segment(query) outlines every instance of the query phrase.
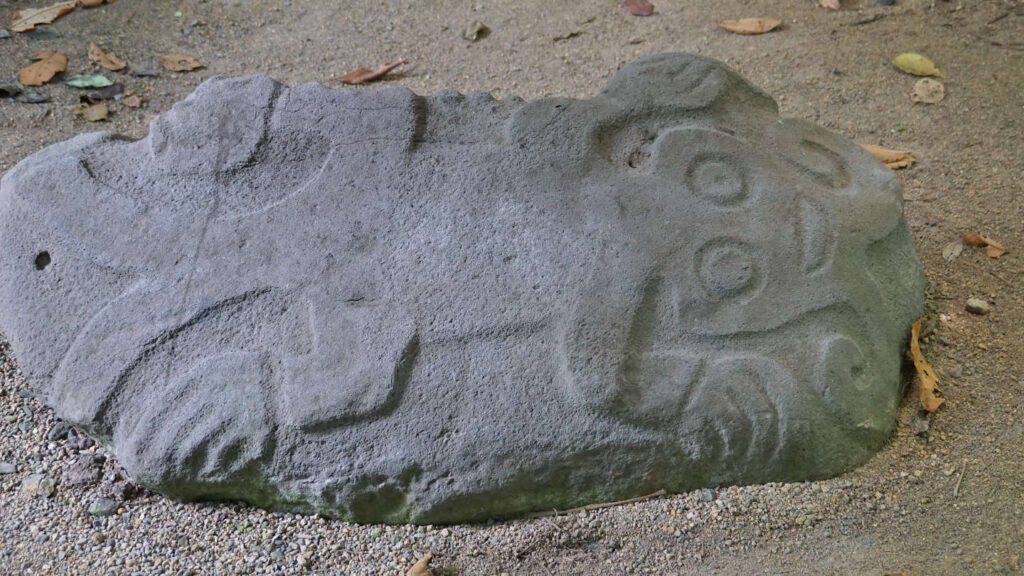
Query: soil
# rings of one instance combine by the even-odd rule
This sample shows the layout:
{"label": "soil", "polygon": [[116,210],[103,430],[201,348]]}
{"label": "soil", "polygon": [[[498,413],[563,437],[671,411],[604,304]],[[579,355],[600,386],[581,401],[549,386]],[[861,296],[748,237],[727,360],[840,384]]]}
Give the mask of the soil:
{"label": "soil", "polygon": [[[145,77],[106,73],[146,99],[139,110],[114,101],[107,123],[90,123],[73,114],[81,92],[55,81],[38,89],[52,100],[38,105],[0,100],[0,173],[47,145],[99,128],[141,138],[153,114],[164,111],[210,76],[264,73],[290,85],[314,81],[337,88],[345,72],[403,58],[409,61],[375,85],[405,85],[421,95],[443,89],[490,91],[496,95],[590,97],[622,63],[653,52],[690,51],[723,60],[779,101],[783,114],[813,121],[858,141],[913,152],[918,163],[898,173],[904,187],[907,215],[930,284],[927,314],[933,328],[922,349],[938,373],[945,399],[925,432],[915,434],[916,399],[911,385],[892,441],[868,464],[837,479],[811,483],[718,488],[585,513],[498,524],[418,530],[364,526],[257,511],[238,505],[179,505],[149,493],[124,501],[116,515],[99,524],[83,511],[95,488],[58,484],[54,498],[30,499],[20,485],[30,471],[48,466],[55,477],[78,449],[46,439],[54,415],[29,396],[12,366],[4,370],[0,393],[0,461],[15,462],[20,472],[0,476],[0,516],[12,514],[0,535],[0,573],[158,573],[161,565],[170,573],[338,573],[399,574],[429,548],[434,574],[927,574],[1016,574],[1024,561],[1024,297],[1024,3],[1007,0],[898,0],[892,7],[865,0],[844,0],[840,12],[823,9],[811,0],[657,1],[654,16],[632,17],[617,0],[377,2],[183,0],[179,2],[118,0],[99,9],[78,9],[37,33],[0,38],[0,81],[14,80],[35,54],[49,48],[69,55],[67,75],[96,72],[86,56],[91,41],[127,60],[131,71],[156,70],[158,54],[185,53],[201,59],[204,70]],[[910,103],[915,79],[889,64],[901,52],[922,52],[943,71],[947,97],[935,106]],[[244,520],[261,527],[254,536],[279,533],[286,558],[235,549],[242,536],[204,539],[203,532],[220,533]],[[996,260],[973,246],[951,261],[942,250],[970,229],[998,239],[1009,251]],[[714,22],[738,17],[775,17],[783,27],[760,37],[728,34]],[[7,27],[16,9],[48,3],[0,1],[0,28]],[[474,43],[463,39],[459,31],[477,19],[491,31]],[[992,309],[984,316],[964,311],[970,297],[985,299]],[[107,461],[104,482],[117,480],[117,464]],[[291,533],[292,526],[324,536],[305,540]],[[73,545],[90,533],[107,534],[75,549]],[[0,364],[10,365],[9,350],[0,346]],[[373,540],[387,537],[386,555]],[[132,562],[107,562],[119,553]],[[183,536],[209,543],[197,548]],[[251,552],[256,561],[234,563]],[[45,525],[56,534],[39,537]]]}

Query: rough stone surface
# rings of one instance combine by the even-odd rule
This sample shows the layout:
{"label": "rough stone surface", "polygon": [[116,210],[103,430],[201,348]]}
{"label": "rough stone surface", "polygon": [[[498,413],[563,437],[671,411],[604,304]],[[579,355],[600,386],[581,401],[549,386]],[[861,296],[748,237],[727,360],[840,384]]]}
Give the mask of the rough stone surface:
{"label": "rough stone surface", "polygon": [[418,96],[405,89],[333,90],[315,84],[286,88],[265,77],[215,78],[152,123],[148,138],[133,142],[105,133],[81,136],[46,149],[16,165],[0,186],[0,322],[26,377],[65,420],[111,445],[136,480],[171,497],[232,499],[369,521],[438,523],[500,517],[668,490],[834,475],[864,461],[888,436],[899,396],[902,343],[923,302],[923,276],[903,218],[901,189],[891,173],[853,142],[802,121],[779,118],[775,102],[719,63],[694,55],[649,56],[622,69],[594,99],[495,100],[484,93]]}
{"label": "rough stone surface", "polygon": [[68,464],[63,473],[63,483],[69,485],[86,485],[96,483],[101,479],[102,473],[102,464],[105,458],[92,454],[84,453],[78,455]]}
{"label": "rough stone surface", "polygon": [[33,497],[49,497],[54,494],[56,485],[54,480],[43,474],[33,474],[24,478],[21,485],[22,491],[26,496]]}

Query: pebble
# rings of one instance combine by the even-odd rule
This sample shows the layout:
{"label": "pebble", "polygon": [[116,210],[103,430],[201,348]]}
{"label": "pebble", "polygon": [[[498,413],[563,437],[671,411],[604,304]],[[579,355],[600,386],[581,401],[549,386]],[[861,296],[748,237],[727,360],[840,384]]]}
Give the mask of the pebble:
{"label": "pebble", "polygon": [[53,495],[55,491],[55,481],[44,474],[33,474],[22,480],[22,491],[27,495],[33,497],[49,497]]}
{"label": "pebble", "polygon": [[99,498],[91,503],[88,509],[89,514],[94,516],[105,517],[113,515],[119,509],[119,503],[107,498]]}
{"label": "pebble", "polygon": [[0,474],[13,474],[17,472],[17,468],[16,465],[8,462],[0,462]]}
{"label": "pebble", "polygon": [[969,312],[978,315],[985,315],[989,313],[991,308],[988,302],[977,298],[969,298],[966,303],[965,309]]}
{"label": "pebble", "polygon": [[892,6],[896,4],[896,0],[876,0],[877,5],[888,6]]}
{"label": "pebble", "polygon": [[70,425],[69,425],[61,419],[51,427],[47,435],[47,440],[52,442],[62,440],[66,438],[71,429]]}
{"label": "pebble", "polygon": [[95,483],[99,481],[102,475],[101,464],[104,457],[93,454],[80,454],[73,459],[64,470],[63,478],[65,483],[71,485],[86,485]]}
{"label": "pebble", "polygon": [[11,35],[9,31],[5,29],[0,29],[0,39],[6,39],[11,37]]}

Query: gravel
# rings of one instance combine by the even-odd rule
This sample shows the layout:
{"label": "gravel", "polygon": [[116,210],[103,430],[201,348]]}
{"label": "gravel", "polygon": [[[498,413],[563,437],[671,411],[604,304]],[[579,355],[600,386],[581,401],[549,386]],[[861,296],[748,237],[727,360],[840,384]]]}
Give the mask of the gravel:
{"label": "gravel", "polygon": [[[141,574],[291,574],[400,576],[429,549],[433,576],[696,574],[1019,574],[1024,564],[1024,444],[1023,309],[1009,304],[983,318],[963,311],[969,294],[1001,302],[1020,303],[1024,276],[1013,248],[999,260],[968,252],[950,264],[940,255],[944,245],[978,226],[1007,243],[1023,237],[1019,207],[1013,200],[1024,178],[1022,148],[1015,144],[1024,103],[1019,84],[1023,62],[1009,46],[1019,41],[1020,16],[1001,17],[1007,6],[990,2],[954,3],[901,0],[894,9],[861,3],[836,12],[797,2],[759,3],[763,12],[787,21],[787,29],[756,38],[727,35],[712,24],[750,8],[742,3],[659,3],[652,18],[630,18],[617,3],[447,2],[428,12],[408,3],[353,3],[344,10],[317,2],[229,2],[147,3],[145,11],[119,1],[100,10],[77,10],[49,27],[65,35],[52,41],[29,40],[22,34],[5,41],[4,78],[13,78],[43,48],[67,50],[76,67],[89,66],[82,55],[96,38],[144,72],[155,53],[186,52],[203,58],[207,72],[130,80],[148,101],[144,110],[119,109],[102,128],[141,137],[151,114],[168,108],[208,75],[267,72],[291,84],[325,82],[354,68],[406,56],[411,65],[393,81],[425,95],[440,89],[500,89],[497,94],[590,96],[619,63],[647,53],[684,49],[723,58],[779,100],[784,113],[815,121],[863,142],[914,151],[922,162],[900,173],[914,237],[932,284],[939,342],[922,349],[942,379],[945,402],[922,435],[913,434],[914,388],[901,409],[896,434],[877,456],[855,472],[826,481],[710,489],[596,511],[534,520],[452,527],[362,526],[309,516],[267,512],[236,504],[180,504],[138,489],[103,448],[79,437],[49,440],[56,416],[29,395],[0,341],[0,461],[16,468],[0,477],[0,574],[118,575]],[[45,145],[97,128],[69,117],[79,95],[58,83],[44,87],[54,104],[31,106],[0,102],[0,171]],[[912,106],[908,96],[915,79],[892,70],[888,60],[904,49],[932,57],[956,86],[938,106]],[[63,472],[80,453],[104,455],[100,482],[77,486],[63,483]],[[21,491],[22,481],[34,473],[58,480],[52,497],[31,497]],[[457,36],[459,28],[476,17],[495,29],[490,37],[470,45]],[[109,517],[90,516],[88,507],[100,497],[119,503]],[[180,44],[180,28],[196,16],[206,23]],[[23,3],[0,1],[1,24]],[[563,43],[550,38],[576,30],[584,33]]]}

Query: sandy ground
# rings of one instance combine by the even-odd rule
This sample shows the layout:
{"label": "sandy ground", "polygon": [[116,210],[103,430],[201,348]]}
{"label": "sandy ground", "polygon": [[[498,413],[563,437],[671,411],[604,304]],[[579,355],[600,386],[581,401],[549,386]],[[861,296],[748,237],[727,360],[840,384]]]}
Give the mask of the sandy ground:
{"label": "sandy ground", "polygon": [[[0,476],[0,574],[313,573],[399,574],[428,548],[434,551],[433,574],[900,574],[1016,574],[1024,561],[1024,349],[1022,345],[1024,265],[1024,4],[1007,0],[900,0],[889,8],[868,0],[844,2],[840,13],[819,8],[812,0],[657,1],[653,17],[632,17],[614,0],[559,2],[480,0],[475,2],[155,1],[118,0],[105,8],[76,11],[43,30],[60,36],[0,38],[0,80],[11,80],[42,49],[57,49],[69,55],[68,75],[92,70],[85,53],[92,41],[128,60],[131,70],[156,69],[156,54],[182,52],[200,58],[205,70],[143,78],[108,74],[147,99],[141,110],[114,103],[110,122],[94,125],[72,115],[80,92],[55,82],[40,89],[52,99],[43,105],[0,101],[0,172],[48,144],[99,128],[142,137],[152,114],[165,110],[212,74],[266,73],[288,84],[315,82],[337,87],[345,71],[405,57],[410,62],[384,80],[425,94],[442,89],[489,90],[499,96],[593,95],[622,62],[662,51],[692,51],[724,60],[777,99],[784,114],[811,120],[856,140],[914,152],[919,163],[899,173],[905,189],[906,211],[930,283],[928,313],[939,321],[923,349],[941,376],[946,401],[924,436],[911,433],[914,401],[909,394],[892,441],[867,465],[838,479],[815,483],[719,488],[585,514],[481,526],[419,529],[361,526],[229,506],[179,505],[147,493],[120,503],[120,513],[101,520],[84,511],[104,487],[118,486],[116,461],[106,460],[101,485],[78,487],[59,481],[70,459],[91,449],[45,438],[53,425],[53,413],[28,396],[5,348],[0,348],[0,461],[16,464],[17,472]],[[937,105],[912,105],[909,96],[916,79],[894,69],[888,61],[906,51],[925,53],[945,72],[946,99]],[[999,239],[1010,251],[998,260],[970,247],[953,261],[943,259],[942,248],[970,228]],[[749,16],[779,17],[784,27],[764,36],[736,36],[717,29],[714,21]],[[59,480],[53,498],[30,498],[20,487],[27,474],[41,470]],[[460,38],[460,30],[474,19],[485,23],[492,32],[474,44]],[[989,300],[993,312],[981,317],[963,311],[968,296]],[[17,8],[41,3],[0,1],[0,28],[6,28]]]}

